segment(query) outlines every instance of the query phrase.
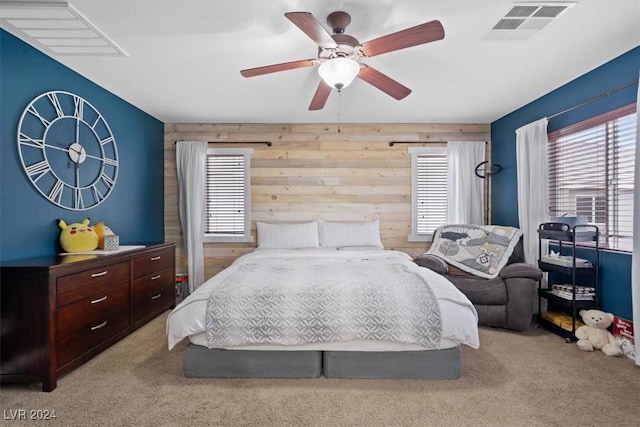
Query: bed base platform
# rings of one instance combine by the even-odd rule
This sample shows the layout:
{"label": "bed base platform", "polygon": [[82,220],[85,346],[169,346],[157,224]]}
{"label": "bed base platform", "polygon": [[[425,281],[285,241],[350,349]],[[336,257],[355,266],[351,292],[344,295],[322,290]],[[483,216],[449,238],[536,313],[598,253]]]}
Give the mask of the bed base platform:
{"label": "bed base platform", "polygon": [[339,351],[323,351],[323,375],[328,378],[375,379],[459,379],[461,372],[461,350],[459,346],[453,348],[430,351],[369,352]]}
{"label": "bed base platform", "polygon": [[322,371],[322,351],[255,351],[211,349],[193,344],[189,344],[186,349],[185,360],[185,371],[187,377],[216,378],[316,378],[320,376]]}
{"label": "bed base platform", "polygon": [[199,378],[315,378],[323,374],[326,378],[379,379],[459,379],[461,374],[461,346],[440,350],[428,351],[372,352],[342,351],[255,351],[210,349],[189,343],[186,349],[185,360],[186,377]]}

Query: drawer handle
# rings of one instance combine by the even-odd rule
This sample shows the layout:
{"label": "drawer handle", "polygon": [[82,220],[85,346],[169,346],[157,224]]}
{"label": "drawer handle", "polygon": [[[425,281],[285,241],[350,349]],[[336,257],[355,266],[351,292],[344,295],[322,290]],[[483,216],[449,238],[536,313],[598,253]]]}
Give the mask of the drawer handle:
{"label": "drawer handle", "polygon": [[153,300],[157,299],[161,297],[162,293],[158,293],[158,294],[151,297],[152,301]]}
{"label": "drawer handle", "polygon": [[98,325],[91,327],[91,331],[97,330],[102,328],[106,326],[107,325],[107,321],[105,319],[105,321]]}
{"label": "drawer handle", "polygon": [[151,257],[151,261],[155,261],[161,259],[161,256],[154,256],[156,257]]}
{"label": "drawer handle", "polygon": [[94,304],[99,303],[106,300],[108,297],[109,296],[104,296],[104,297],[94,300],[91,301],[91,304]]}
{"label": "drawer handle", "polygon": [[102,276],[106,275],[108,271],[103,271],[99,273],[95,273],[90,276],[93,277],[93,278]]}
{"label": "drawer handle", "polygon": [[162,277],[161,276],[160,274],[157,275],[153,276],[152,275],[151,280],[156,280]]}

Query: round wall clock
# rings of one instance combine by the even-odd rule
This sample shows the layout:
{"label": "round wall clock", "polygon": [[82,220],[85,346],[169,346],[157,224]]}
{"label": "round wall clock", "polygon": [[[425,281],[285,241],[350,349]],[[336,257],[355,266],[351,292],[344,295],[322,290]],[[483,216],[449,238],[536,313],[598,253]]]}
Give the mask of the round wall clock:
{"label": "round wall clock", "polygon": [[51,202],[65,209],[80,211],[92,208],[106,200],[116,184],[119,163],[116,142],[107,122],[98,110],[80,96],[65,91],[52,91],[41,94],[31,101],[24,110],[19,120],[17,140],[20,159],[26,175],[38,191]]}

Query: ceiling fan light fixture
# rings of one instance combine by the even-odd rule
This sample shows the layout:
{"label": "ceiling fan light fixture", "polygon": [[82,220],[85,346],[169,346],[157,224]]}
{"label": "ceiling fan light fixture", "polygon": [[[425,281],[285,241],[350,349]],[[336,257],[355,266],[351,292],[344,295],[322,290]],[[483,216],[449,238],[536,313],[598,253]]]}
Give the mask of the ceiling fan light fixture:
{"label": "ceiling fan light fixture", "polygon": [[353,81],[360,71],[360,66],[358,62],[351,58],[339,57],[326,61],[319,66],[318,72],[321,77],[329,86],[340,90],[345,87],[346,87]]}

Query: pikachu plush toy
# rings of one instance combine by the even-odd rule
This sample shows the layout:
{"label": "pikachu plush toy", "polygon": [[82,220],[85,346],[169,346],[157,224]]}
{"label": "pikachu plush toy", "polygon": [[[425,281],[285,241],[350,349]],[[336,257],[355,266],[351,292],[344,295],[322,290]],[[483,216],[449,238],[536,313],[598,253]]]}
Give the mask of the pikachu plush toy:
{"label": "pikachu plush toy", "polygon": [[80,223],[74,223],[67,225],[63,219],[59,220],[58,224],[61,229],[59,240],[62,247],[65,252],[83,252],[95,250],[98,246],[99,238],[93,227],[89,225],[91,219],[87,218]]}

